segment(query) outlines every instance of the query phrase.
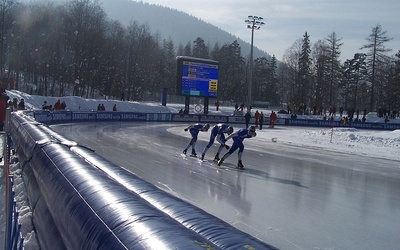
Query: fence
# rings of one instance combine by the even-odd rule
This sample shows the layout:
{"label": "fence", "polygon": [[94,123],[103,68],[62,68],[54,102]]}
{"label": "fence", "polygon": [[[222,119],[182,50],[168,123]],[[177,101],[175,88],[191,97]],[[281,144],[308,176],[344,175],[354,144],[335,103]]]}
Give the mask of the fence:
{"label": "fence", "polygon": [[4,171],[5,201],[5,226],[4,245],[4,249],[8,250],[12,250],[23,249],[23,243],[24,239],[21,233],[21,225],[19,222],[19,213],[17,209],[15,197],[14,182],[14,176],[10,172],[9,166],[10,158],[10,146],[11,140],[9,136],[4,132],[0,132],[0,136],[3,150],[3,155],[2,159]]}

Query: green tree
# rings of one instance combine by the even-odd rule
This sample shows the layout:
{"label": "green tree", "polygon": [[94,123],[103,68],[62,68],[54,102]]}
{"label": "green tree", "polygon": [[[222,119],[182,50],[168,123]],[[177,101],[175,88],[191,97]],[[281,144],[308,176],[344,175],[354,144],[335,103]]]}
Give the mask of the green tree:
{"label": "green tree", "polygon": [[159,77],[158,81],[160,81],[162,85],[163,88],[167,88],[168,89],[170,93],[175,93],[176,83],[176,58],[174,45],[171,39],[169,40],[163,40],[163,47],[161,51],[161,55],[159,61]]}
{"label": "green tree", "polygon": [[100,73],[96,68],[99,64],[103,46],[106,23],[104,11],[96,1],[86,0],[74,0],[67,3],[67,8],[64,23],[66,34],[66,39],[68,39],[68,44],[72,44],[74,69],[73,74],[77,84],[75,85],[74,94],[88,97],[93,95],[99,81]]}
{"label": "green tree", "polygon": [[283,62],[281,65],[279,72],[281,95],[284,99],[283,99],[292,110],[296,112],[299,107],[298,101],[296,99],[296,94],[298,90],[297,83],[299,68],[299,60],[302,48],[302,39],[297,39],[285,52],[283,58]]}
{"label": "green tree", "polygon": [[385,47],[385,43],[393,39],[386,36],[387,31],[383,31],[381,25],[378,24],[372,28],[371,34],[366,38],[367,44],[363,45],[360,49],[368,49],[367,56],[367,61],[368,65],[371,84],[370,95],[370,105],[369,109],[374,110],[378,106],[378,102],[375,98],[377,85],[383,84],[382,82],[378,82],[377,75],[378,71],[383,68],[378,68],[379,64],[385,67],[387,61],[387,57],[386,53],[392,50]]}
{"label": "green tree", "polygon": [[269,90],[267,85],[268,83],[268,69],[269,63],[267,58],[265,57],[259,57],[261,58],[257,58],[254,60],[253,73],[253,82],[252,86],[253,100],[258,101],[267,101],[267,95]]}
{"label": "green tree", "polygon": [[223,45],[218,55],[217,61],[219,61],[219,75],[218,94],[220,99],[229,100],[233,100],[237,101],[244,102],[246,98],[247,89],[245,83],[245,63],[244,59],[241,55],[241,50],[240,46],[237,41],[232,42],[234,43]]}
{"label": "green tree", "polygon": [[125,52],[127,47],[126,40],[126,31],[119,21],[112,21],[107,24],[105,32],[105,39],[103,47],[103,55],[101,58],[100,71],[101,77],[99,91],[105,95],[112,96],[120,96],[120,94],[124,92],[125,88],[125,56]]}
{"label": "green tree", "polygon": [[15,20],[14,15],[13,9],[17,3],[13,0],[1,0],[0,3],[0,71],[3,75],[4,72],[7,54],[8,51],[7,46],[8,48],[10,42],[11,36],[12,27]]}
{"label": "green tree", "polygon": [[193,43],[194,43],[192,54],[193,57],[200,58],[209,59],[209,50],[207,46],[206,47],[205,42],[202,38],[198,37]]}
{"label": "green tree", "polygon": [[333,105],[338,106],[337,100],[338,92],[338,85],[341,74],[340,55],[341,54],[340,47],[344,44],[340,42],[342,39],[337,37],[335,32],[329,34],[325,40],[327,44],[325,48],[326,52],[325,54],[327,62],[327,74],[326,78],[329,83],[329,105]]}
{"label": "green tree", "polygon": [[312,96],[311,100],[313,107],[313,115],[315,111],[321,111],[324,107],[332,105],[330,97],[332,93],[329,78],[328,80],[329,70],[329,64],[328,57],[327,44],[325,40],[320,40],[314,44],[313,49],[314,78],[312,89]]}
{"label": "green tree", "polygon": [[311,49],[310,38],[306,31],[303,37],[302,43],[302,47],[298,63],[299,65],[298,77],[297,77],[295,93],[295,105],[299,107],[303,108],[309,105],[310,90],[311,80],[311,55],[310,57]]}
{"label": "green tree", "polygon": [[268,64],[267,77],[267,88],[266,99],[272,104],[270,105],[276,106],[280,105],[280,100],[281,100],[279,92],[278,83],[278,78],[277,73],[278,63],[276,58],[274,54],[270,60]]}
{"label": "green tree", "polygon": [[395,59],[394,64],[391,65],[390,70],[388,84],[386,89],[387,97],[387,105],[390,110],[395,110],[400,111],[400,97],[399,99],[400,93],[400,51],[398,51],[395,56]]}

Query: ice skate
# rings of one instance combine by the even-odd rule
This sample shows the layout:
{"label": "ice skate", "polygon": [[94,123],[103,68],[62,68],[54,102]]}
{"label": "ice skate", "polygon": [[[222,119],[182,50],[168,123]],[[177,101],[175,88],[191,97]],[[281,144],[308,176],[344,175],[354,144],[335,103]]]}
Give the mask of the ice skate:
{"label": "ice skate", "polygon": [[244,169],[244,165],[243,165],[241,160],[239,160],[237,166],[238,168],[243,169]]}
{"label": "ice skate", "polygon": [[186,148],[183,152],[183,153],[185,156],[187,152]]}
{"label": "ice skate", "polygon": [[193,149],[192,152],[190,156],[193,157],[197,157],[197,155],[195,151]]}
{"label": "ice skate", "polygon": [[203,161],[204,159],[205,154],[204,153],[202,154],[200,159]]}
{"label": "ice skate", "polygon": [[214,159],[215,162],[218,162],[220,159],[218,154],[217,154]]}
{"label": "ice skate", "polygon": [[218,166],[220,166],[224,161],[225,160],[221,159],[218,161]]}

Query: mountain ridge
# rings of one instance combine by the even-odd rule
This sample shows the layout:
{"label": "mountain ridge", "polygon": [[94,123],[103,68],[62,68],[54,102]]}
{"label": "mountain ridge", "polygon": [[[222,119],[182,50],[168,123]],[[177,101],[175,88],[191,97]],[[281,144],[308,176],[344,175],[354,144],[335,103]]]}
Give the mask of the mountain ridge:
{"label": "mountain ridge", "polygon": [[[136,21],[140,24],[147,24],[152,34],[159,34],[161,38],[167,40],[171,39],[174,43],[176,50],[180,44],[184,47],[189,41],[193,46],[193,42],[199,37],[203,39],[211,51],[216,43],[221,47],[226,44],[231,44],[236,40],[240,45],[243,58],[248,58],[250,53],[251,45],[239,38],[219,28],[196,17],[181,11],[167,7],[143,2],[144,1],[118,0],[100,0],[101,5],[109,19],[120,21],[123,26],[128,26],[131,21]],[[266,52],[254,47],[253,58],[262,57],[271,58],[271,56]]]}

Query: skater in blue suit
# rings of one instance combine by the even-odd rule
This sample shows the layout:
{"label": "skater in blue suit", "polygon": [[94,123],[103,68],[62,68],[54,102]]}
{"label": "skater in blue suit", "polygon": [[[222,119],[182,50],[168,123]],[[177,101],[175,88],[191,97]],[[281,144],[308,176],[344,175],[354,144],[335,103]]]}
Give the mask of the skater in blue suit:
{"label": "skater in blue suit", "polygon": [[190,142],[186,148],[184,149],[183,154],[186,154],[188,149],[191,147],[192,147],[192,151],[191,156],[197,156],[195,149],[195,145],[197,141],[198,137],[198,133],[201,131],[203,132],[207,132],[210,126],[209,124],[194,124],[196,125],[191,125],[183,130],[186,131],[184,132],[189,131],[192,137],[191,141]]}
{"label": "skater in blue suit", "polygon": [[229,157],[235,150],[239,148],[238,157],[238,162],[237,167],[241,169],[244,169],[241,158],[242,158],[242,154],[244,150],[243,140],[246,138],[251,138],[256,136],[256,134],[255,130],[256,130],[255,126],[250,126],[249,128],[245,128],[241,129],[227,137],[226,140],[228,140],[232,138],[233,142],[233,143],[229,151],[219,160],[218,165],[219,166],[223,163],[225,159]]}
{"label": "skater in blue suit", "polygon": [[200,160],[204,160],[204,157],[209,148],[212,146],[216,137],[217,141],[221,144],[214,159],[214,161],[218,161],[219,159],[219,155],[223,147],[224,147],[229,150],[229,146],[225,144],[226,140],[225,139],[225,133],[229,135],[233,133],[233,127],[230,126],[226,124],[217,124],[212,128],[209,142],[204,149]]}

